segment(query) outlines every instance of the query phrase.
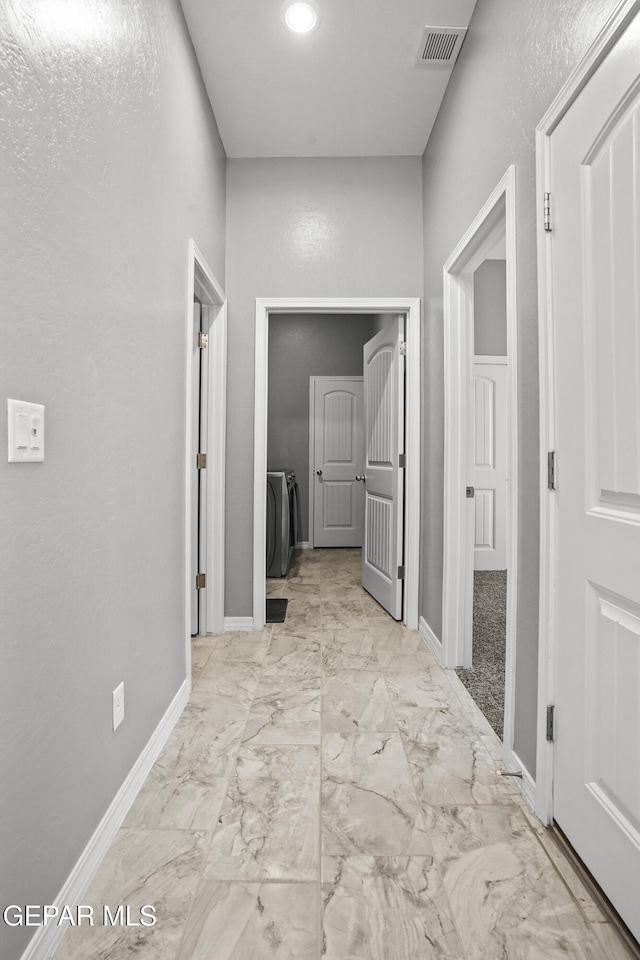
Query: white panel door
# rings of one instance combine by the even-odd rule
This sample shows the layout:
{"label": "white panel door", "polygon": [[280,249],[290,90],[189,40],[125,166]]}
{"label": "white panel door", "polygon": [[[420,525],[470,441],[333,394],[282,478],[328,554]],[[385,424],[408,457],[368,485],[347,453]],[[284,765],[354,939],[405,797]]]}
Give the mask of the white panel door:
{"label": "white panel door", "polygon": [[506,518],[507,448],[506,415],[507,371],[506,357],[502,363],[492,359],[476,357],[474,364],[474,444],[475,480],[474,570],[506,570]]}
{"label": "white panel door", "polygon": [[556,615],[556,740],[554,754],[554,817],[636,937],[640,937],[640,164],[640,14],[627,29],[551,135],[552,257],[552,304],[554,329],[557,474],[557,533],[555,603]]}
{"label": "white panel door", "polygon": [[404,359],[401,346],[404,341],[404,317],[397,317],[391,326],[379,333],[364,346],[365,430],[366,449],[365,471],[365,531],[362,561],[362,586],[397,620],[402,618],[403,582],[398,568],[403,564],[403,518],[404,471],[400,464],[400,457],[404,451]]}
{"label": "white panel door", "polygon": [[355,477],[364,473],[363,381],[362,377],[342,378],[312,378],[313,392],[312,446],[313,524],[313,547],[362,547],[364,517],[364,497],[363,486]]}

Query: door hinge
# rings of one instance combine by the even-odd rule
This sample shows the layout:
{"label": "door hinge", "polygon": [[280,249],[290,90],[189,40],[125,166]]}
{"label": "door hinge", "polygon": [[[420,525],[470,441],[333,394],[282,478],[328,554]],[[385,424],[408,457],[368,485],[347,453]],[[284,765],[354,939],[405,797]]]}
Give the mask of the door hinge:
{"label": "door hinge", "polygon": [[196,458],[196,467],[198,470],[207,468],[207,453],[197,453]]}
{"label": "door hinge", "polygon": [[209,337],[207,333],[199,332],[198,337],[198,346],[200,349],[204,349],[208,348],[209,342]]}
{"label": "door hinge", "polygon": [[551,215],[551,194],[548,192],[544,192],[544,228],[545,232],[552,232]]}
{"label": "door hinge", "polygon": [[554,742],[554,723],[555,719],[554,712],[555,710],[554,705],[548,705],[546,715],[546,739],[550,742]]}
{"label": "door hinge", "polygon": [[398,566],[398,570],[397,575],[399,580],[404,580],[405,578],[405,565],[400,565],[402,566]]}
{"label": "door hinge", "polygon": [[466,489],[466,498],[473,499],[475,495],[475,488],[472,486],[467,486]]}
{"label": "door hinge", "polygon": [[195,578],[196,584],[196,588],[197,590],[206,588],[206,573],[198,573]]}
{"label": "door hinge", "polygon": [[548,452],[547,475],[547,485],[549,490],[556,490],[556,455],[555,451]]}
{"label": "door hinge", "polygon": [[398,464],[399,468],[406,468],[406,454],[400,454],[399,456],[399,460]]}
{"label": "door hinge", "polygon": [[401,340],[399,343],[399,352],[400,356],[406,357],[407,353],[407,345],[405,340]]}

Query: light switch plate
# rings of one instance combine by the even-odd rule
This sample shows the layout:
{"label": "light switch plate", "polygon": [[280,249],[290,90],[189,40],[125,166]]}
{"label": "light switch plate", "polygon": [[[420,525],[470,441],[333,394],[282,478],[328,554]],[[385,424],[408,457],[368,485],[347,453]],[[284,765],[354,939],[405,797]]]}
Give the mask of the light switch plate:
{"label": "light switch plate", "polygon": [[44,415],[45,409],[43,405],[19,400],[7,399],[8,425],[8,462],[40,462],[44,460]]}

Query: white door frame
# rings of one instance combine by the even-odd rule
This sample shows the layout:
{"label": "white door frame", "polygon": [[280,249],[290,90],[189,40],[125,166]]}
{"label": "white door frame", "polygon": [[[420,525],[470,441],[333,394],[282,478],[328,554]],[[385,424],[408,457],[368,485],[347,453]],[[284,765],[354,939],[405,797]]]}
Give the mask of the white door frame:
{"label": "white door frame", "polygon": [[187,303],[186,310],[186,434],[185,463],[185,627],[187,678],[191,677],[191,560],[192,554],[191,479],[194,466],[191,456],[192,386],[193,372],[193,302],[196,295],[202,304],[202,328],[209,336],[207,359],[208,390],[206,416],[206,429],[208,464],[202,475],[203,493],[201,504],[205,511],[206,568],[207,582],[200,614],[205,624],[200,633],[222,633],[224,620],[225,501],[227,303],[225,294],[210,269],[194,241],[190,239],[188,251]]}
{"label": "white door frame", "polygon": [[325,380],[350,382],[357,381],[364,382],[364,376],[310,376],[309,401],[309,493],[308,546],[313,549],[314,541],[314,531],[315,527],[314,520],[315,494],[315,464],[314,447],[316,422],[315,421],[315,394],[314,390],[316,382]]}
{"label": "white door frame", "polygon": [[401,313],[407,315],[406,398],[406,445],[407,453],[405,515],[405,584],[404,623],[409,629],[418,630],[418,618],[420,507],[420,300],[416,298],[299,298],[256,298],[255,346],[254,470],[253,585],[253,628],[260,631],[265,623],[266,487],[267,451],[268,355],[268,313],[347,313],[360,314]]}
{"label": "white door frame", "polygon": [[[553,743],[546,740],[546,705],[554,703],[556,687],[555,673],[556,625],[556,599],[555,592],[558,544],[556,499],[547,486],[547,456],[555,447],[554,321],[552,295],[552,231],[547,231],[544,224],[543,195],[551,192],[551,135],[559,123],[631,21],[640,10],[640,0],[622,0],[609,19],[581,62],[561,90],[536,128],[536,178],[538,198],[537,237],[538,262],[540,423],[540,568],[538,712],[536,771],[536,813],[545,825],[553,820]],[[553,213],[553,197],[551,197],[551,217]]]}
{"label": "white door frame", "polygon": [[507,567],[506,660],[504,740],[505,761],[511,760],[513,748],[517,606],[518,480],[516,239],[515,199],[516,195],[516,169],[513,164],[508,169],[443,267],[444,293],[444,388],[445,410],[443,617],[442,637],[439,649],[434,635],[429,640],[444,667],[471,667],[472,644],[474,499],[465,497],[465,487],[474,485],[473,427],[474,423],[472,382],[474,356],[473,273],[503,236],[506,246],[507,379]]}

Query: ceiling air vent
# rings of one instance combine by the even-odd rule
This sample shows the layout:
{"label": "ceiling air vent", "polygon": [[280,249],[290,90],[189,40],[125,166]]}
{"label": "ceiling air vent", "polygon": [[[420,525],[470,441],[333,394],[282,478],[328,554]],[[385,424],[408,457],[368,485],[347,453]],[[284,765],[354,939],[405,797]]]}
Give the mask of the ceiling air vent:
{"label": "ceiling air vent", "polygon": [[429,64],[440,64],[453,66],[457,58],[466,34],[466,28],[452,27],[439,27],[425,26],[422,39],[416,59],[416,63]]}

